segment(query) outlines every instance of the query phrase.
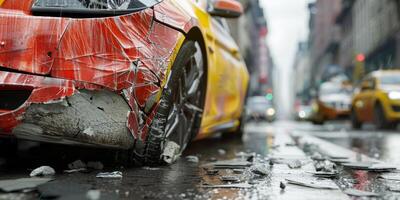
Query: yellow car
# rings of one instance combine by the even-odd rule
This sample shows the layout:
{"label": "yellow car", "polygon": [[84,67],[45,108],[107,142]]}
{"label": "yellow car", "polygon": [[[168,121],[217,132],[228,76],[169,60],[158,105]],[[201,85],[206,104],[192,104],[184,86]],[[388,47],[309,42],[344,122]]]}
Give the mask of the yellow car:
{"label": "yellow car", "polygon": [[383,71],[375,71],[368,75],[362,82],[359,88],[356,90],[352,100],[352,115],[351,113],[352,124],[355,129],[360,129],[363,123],[372,122],[380,129],[395,128],[400,120],[400,70],[387,70]]}
{"label": "yellow car", "polygon": [[59,0],[0,0],[0,42],[1,46],[0,63],[0,136],[44,142],[110,148],[127,151],[134,162],[150,164],[171,163],[183,152],[190,141],[196,138],[204,138],[217,131],[234,132],[242,129],[243,109],[249,81],[249,75],[237,45],[230,35],[225,18],[238,18],[243,12],[242,4],[234,0],[89,0],[81,1]]}
{"label": "yellow car", "polygon": [[326,82],[320,85],[319,91],[318,98],[312,102],[313,114],[311,121],[315,124],[322,124],[326,121],[330,120],[334,120],[348,117],[350,113],[351,95],[351,87],[340,82],[336,82],[330,81],[332,82]]}

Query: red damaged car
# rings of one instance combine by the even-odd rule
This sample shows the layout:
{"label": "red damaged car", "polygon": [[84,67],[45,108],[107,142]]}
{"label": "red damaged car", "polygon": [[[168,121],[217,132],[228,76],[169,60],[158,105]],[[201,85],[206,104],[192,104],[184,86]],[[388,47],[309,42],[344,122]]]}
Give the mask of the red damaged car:
{"label": "red damaged car", "polygon": [[237,48],[223,22],[223,17],[239,17],[242,11],[241,5],[232,0],[26,0],[0,0],[0,134],[5,137],[13,137],[42,142],[76,145],[84,145],[129,150],[133,161],[149,164],[171,163],[180,155],[190,141],[196,137],[204,137],[213,132],[224,130],[234,131],[242,128],[241,115],[248,82],[248,73]]}

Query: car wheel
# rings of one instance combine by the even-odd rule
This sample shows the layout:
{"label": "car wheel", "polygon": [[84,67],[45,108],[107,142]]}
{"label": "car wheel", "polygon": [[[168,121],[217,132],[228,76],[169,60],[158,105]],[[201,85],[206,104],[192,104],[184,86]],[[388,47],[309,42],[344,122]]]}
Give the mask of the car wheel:
{"label": "car wheel", "polygon": [[133,157],[135,164],[144,165],[156,165],[173,163],[181,154],[190,142],[197,134],[200,128],[205,98],[205,86],[204,59],[199,43],[192,41],[187,41],[182,46],[176,58],[172,68],[170,77],[163,92],[157,112],[149,129],[147,137],[145,141],[136,141]]}
{"label": "car wheel", "polygon": [[362,124],[358,119],[357,114],[355,110],[352,110],[351,115],[351,121],[353,129],[361,129],[362,125]]}
{"label": "car wheel", "polygon": [[392,125],[386,118],[383,108],[381,104],[377,104],[374,109],[374,124],[375,124],[377,129],[389,129],[393,126]]}

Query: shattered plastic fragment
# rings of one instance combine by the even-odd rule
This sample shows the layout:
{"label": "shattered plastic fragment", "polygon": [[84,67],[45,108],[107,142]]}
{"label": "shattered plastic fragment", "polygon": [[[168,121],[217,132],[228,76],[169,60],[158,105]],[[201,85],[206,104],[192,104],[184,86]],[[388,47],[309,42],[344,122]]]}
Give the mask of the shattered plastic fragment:
{"label": "shattered plastic fragment", "polygon": [[240,180],[238,177],[234,176],[222,176],[219,178],[223,181],[228,182],[239,182]]}
{"label": "shattered plastic fragment", "polygon": [[372,192],[365,191],[353,189],[348,189],[344,190],[344,194],[345,192],[347,195],[359,197],[379,197],[380,195],[376,193]]}
{"label": "shattered plastic fragment", "polygon": [[292,160],[294,161],[290,161],[288,164],[288,167],[292,169],[298,169],[302,167],[302,164],[300,160]]}
{"label": "shattered plastic fragment", "polygon": [[246,183],[241,183],[237,184],[231,184],[215,185],[203,185],[200,187],[207,188],[237,188],[242,189],[251,188],[252,186],[250,184]]}
{"label": "shattered plastic fragment", "polygon": [[113,171],[115,172],[110,172],[98,173],[96,176],[96,178],[122,178],[123,176],[122,172],[118,171]]}
{"label": "shattered plastic fragment", "polygon": [[176,143],[172,141],[167,141],[163,152],[162,155],[161,155],[164,161],[169,164],[174,163],[180,156],[180,146]]}
{"label": "shattered plastic fragment", "polygon": [[197,163],[199,162],[199,158],[196,156],[187,156],[186,159],[188,162]]}
{"label": "shattered plastic fragment", "polygon": [[214,168],[223,169],[242,169],[251,166],[251,163],[247,161],[239,160],[233,159],[235,160],[228,160],[220,161],[209,163],[203,166],[214,166]]}
{"label": "shattered plastic fragment", "polygon": [[32,171],[30,174],[31,177],[40,176],[51,176],[55,174],[55,170],[52,168],[48,166],[43,166],[41,167],[40,167]]}
{"label": "shattered plastic fragment", "polygon": [[287,178],[286,181],[290,184],[292,184],[307,187],[319,189],[327,189],[338,190],[339,188],[335,183],[329,180],[315,180],[317,179],[311,180],[304,179],[296,178],[298,179],[291,178]]}
{"label": "shattered plastic fragment", "polygon": [[265,165],[257,164],[253,166],[250,169],[253,173],[259,175],[264,176],[269,174],[269,171],[268,171],[266,166]]}

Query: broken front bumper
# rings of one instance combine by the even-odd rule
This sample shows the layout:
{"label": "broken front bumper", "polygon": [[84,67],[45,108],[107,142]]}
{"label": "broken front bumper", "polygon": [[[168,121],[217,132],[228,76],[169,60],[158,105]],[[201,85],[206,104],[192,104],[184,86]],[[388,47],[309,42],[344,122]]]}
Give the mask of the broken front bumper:
{"label": "broken front bumper", "polygon": [[[77,144],[110,147],[127,149],[132,147],[134,139],[127,127],[127,118],[128,114],[131,110],[124,98],[119,93],[106,90],[88,91],[90,90],[78,90],[80,84],[73,81],[39,76],[6,72],[0,72],[0,95],[6,97],[8,92],[13,98],[0,98],[0,132],[4,135],[12,135],[24,139],[46,142],[68,144]],[[29,95],[14,95],[17,93],[27,94]],[[14,103],[19,102],[20,106]]]}

